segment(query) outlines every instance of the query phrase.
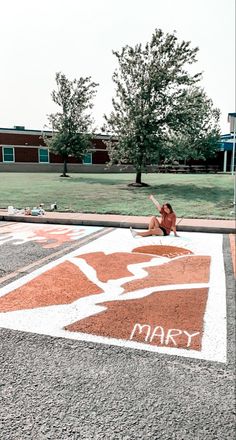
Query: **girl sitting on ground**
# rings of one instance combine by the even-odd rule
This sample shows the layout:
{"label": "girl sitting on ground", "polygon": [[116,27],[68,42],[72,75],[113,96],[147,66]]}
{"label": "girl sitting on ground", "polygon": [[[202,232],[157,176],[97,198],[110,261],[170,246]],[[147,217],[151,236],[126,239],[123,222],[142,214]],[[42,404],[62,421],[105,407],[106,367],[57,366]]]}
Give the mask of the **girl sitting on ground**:
{"label": "girl sitting on ground", "polygon": [[153,195],[150,195],[149,198],[154,204],[159,211],[161,215],[161,220],[159,221],[157,217],[153,216],[150,220],[148,230],[149,231],[139,232],[134,231],[130,226],[130,230],[133,237],[139,236],[144,237],[153,235],[162,236],[168,236],[172,229],[175,236],[178,237],[176,230],[176,215],[173,210],[170,204],[166,202],[162,207],[156,199],[155,199]]}

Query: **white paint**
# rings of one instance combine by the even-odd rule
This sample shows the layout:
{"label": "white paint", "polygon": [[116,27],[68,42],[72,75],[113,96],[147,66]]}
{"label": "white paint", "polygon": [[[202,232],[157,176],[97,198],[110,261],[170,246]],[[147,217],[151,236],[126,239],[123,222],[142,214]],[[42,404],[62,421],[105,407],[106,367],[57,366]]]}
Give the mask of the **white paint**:
{"label": "white paint", "polygon": [[[46,224],[18,224],[12,225],[3,226],[0,231],[0,246],[6,243],[12,243],[12,245],[17,246],[32,241],[36,242],[40,242],[41,246],[46,245],[49,240],[57,240],[57,236],[63,234],[67,234],[68,238],[68,242],[77,240],[82,238],[88,235],[101,229],[100,227],[80,226],[67,226]],[[43,230],[50,235],[50,238],[47,238],[43,235],[38,235],[36,231]],[[54,247],[59,247],[62,243],[55,244]]]}
{"label": "white paint", "polygon": [[185,330],[177,329],[169,329],[168,328],[167,333],[165,338],[165,331],[163,327],[159,325],[154,327],[154,328],[151,334],[151,325],[146,324],[142,324],[136,323],[134,326],[130,336],[130,340],[132,340],[136,334],[137,330],[139,335],[143,333],[143,329],[147,329],[147,332],[145,338],[144,337],[145,342],[151,343],[152,342],[154,338],[159,338],[159,341],[157,341],[157,345],[159,343],[162,345],[166,345],[167,347],[170,342],[172,342],[177,347],[177,343],[174,337],[178,337],[184,333],[187,337],[186,345],[188,349],[191,346],[192,338],[200,334],[200,332],[196,332],[191,334]]}
{"label": "white paint", "polygon": [[163,327],[159,326],[156,326],[154,329],[150,339],[150,342],[152,342],[155,337],[158,337],[160,340],[160,342],[163,346],[164,340],[164,331]]}
{"label": "white paint", "polygon": [[187,347],[190,347],[192,340],[192,338],[198,335],[199,333],[200,332],[196,332],[191,334],[186,331],[183,332],[187,335],[188,339],[187,343]]}
{"label": "white paint", "polygon": [[218,352],[224,351],[226,361],[226,342],[227,338],[226,325],[226,288],[225,279],[224,262],[222,249],[223,241],[223,235],[218,236],[218,240],[215,240],[215,244],[214,253],[212,254],[212,258],[210,270],[210,285],[206,309],[204,319],[204,332],[202,342],[202,350],[208,352],[212,357],[217,355]]}
{"label": "white paint", "polygon": [[[155,266],[165,263],[169,259],[161,257],[153,257],[150,263],[129,264],[130,276],[117,280],[110,280],[104,283],[97,279],[96,271],[81,258],[75,258],[85,253],[96,252],[102,252],[106,254],[116,252],[129,252],[139,245],[160,244],[160,237],[150,237],[134,240],[128,230],[118,229],[78,249],[43,267],[0,289],[0,296],[5,295],[41,274],[65,261],[69,261],[81,268],[90,280],[96,284],[104,291],[100,294],[92,295],[88,294],[87,298],[82,298],[70,304],[55,306],[44,307],[31,310],[22,310],[14,312],[0,313],[0,326],[13,329],[69,338],[142,349],[157,352],[210,360],[221,362],[226,362],[226,320],[225,297],[225,280],[222,247],[222,236],[216,234],[182,233],[180,238],[168,237],[162,237],[162,243],[184,247],[199,255],[211,255],[211,262],[210,283],[196,284],[160,286],[138,290],[124,294],[122,284],[135,279],[142,278],[146,275],[145,266]],[[63,327],[84,318],[101,312],[107,309],[101,303],[106,301],[125,300],[141,298],[154,292],[173,290],[173,294],[176,289],[196,288],[209,287],[209,294],[204,321],[204,332],[201,351],[187,350],[176,348],[153,346],[132,341],[119,340],[105,337],[65,331]],[[186,333],[188,339],[189,347],[195,334]],[[173,333],[169,333],[169,338],[173,337]],[[180,259],[186,256],[176,258]]]}
{"label": "white paint", "polygon": [[147,342],[149,338],[151,330],[151,326],[147,324],[142,325],[138,323],[137,322],[134,326],[134,327],[130,336],[130,340],[132,340],[134,335],[135,335],[137,328],[140,335],[141,332],[142,334],[143,328],[147,328],[147,333],[145,337],[145,342]]}
{"label": "white paint", "polygon": [[175,337],[181,335],[183,333],[182,330],[178,329],[169,329],[167,333],[166,340],[165,339],[165,344],[168,345],[170,341],[176,346],[177,346],[177,344],[174,338]]}

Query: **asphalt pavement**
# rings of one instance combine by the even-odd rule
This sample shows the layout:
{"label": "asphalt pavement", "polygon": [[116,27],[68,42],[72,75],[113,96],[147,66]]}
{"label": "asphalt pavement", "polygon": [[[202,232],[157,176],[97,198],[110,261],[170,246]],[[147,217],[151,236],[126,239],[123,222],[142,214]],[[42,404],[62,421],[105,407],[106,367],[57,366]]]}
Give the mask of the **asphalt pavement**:
{"label": "asphalt pavement", "polygon": [[[3,327],[0,330],[0,436],[1,440],[72,440],[82,439],[91,440],[143,440],[168,439],[185,440],[235,440],[235,281],[232,263],[232,256],[229,241],[229,234],[224,234],[223,239],[223,262],[225,275],[227,311],[225,324],[227,328],[227,358],[225,363],[205,359],[169,354],[124,346],[59,337]],[[11,282],[12,286],[24,277],[29,277],[36,271],[48,264],[86,246],[90,249],[96,241],[110,238],[115,230],[108,227],[100,227],[89,230],[74,226],[60,234],[60,229],[47,228],[47,235],[24,226],[22,231],[14,225],[3,221],[0,225],[0,296]],[[20,311],[16,311],[16,319]]]}

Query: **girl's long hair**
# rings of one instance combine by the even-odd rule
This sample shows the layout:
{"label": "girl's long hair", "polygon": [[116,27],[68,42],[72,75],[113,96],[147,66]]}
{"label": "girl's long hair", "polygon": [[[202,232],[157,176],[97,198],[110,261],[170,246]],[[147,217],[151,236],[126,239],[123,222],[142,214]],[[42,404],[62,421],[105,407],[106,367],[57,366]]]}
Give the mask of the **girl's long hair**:
{"label": "girl's long hair", "polygon": [[173,213],[173,209],[171,205],[168,203],[166,203],[162,206],[164,207],[165,206],[169,209],[171,213]]}

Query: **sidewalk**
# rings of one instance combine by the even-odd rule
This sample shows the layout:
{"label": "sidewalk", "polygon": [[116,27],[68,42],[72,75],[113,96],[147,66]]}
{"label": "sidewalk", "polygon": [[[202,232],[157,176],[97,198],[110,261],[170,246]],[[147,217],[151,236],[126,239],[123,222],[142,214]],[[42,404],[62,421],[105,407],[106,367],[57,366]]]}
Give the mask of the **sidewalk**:
{"label": "sidewalk", "polygon": [[[11,215],[8,215],[7,210],[0,210],[0,221],[40,223],[60,224],[67,225],[81,225],[92,226],[115,227],[127,228],[131,226],[138,229],[142,229],[146,228],[150,217],[144,216],[130,216],[120,215],[98,214],[70,213],[53,211],[55,212],[46,212],[46,214],[42,216]],[[235,234],[236,230],[235,220],[221,220],[195,219],[177,218],[177,230],[180,231],[205,232],[220,233],[231,233]]]}

